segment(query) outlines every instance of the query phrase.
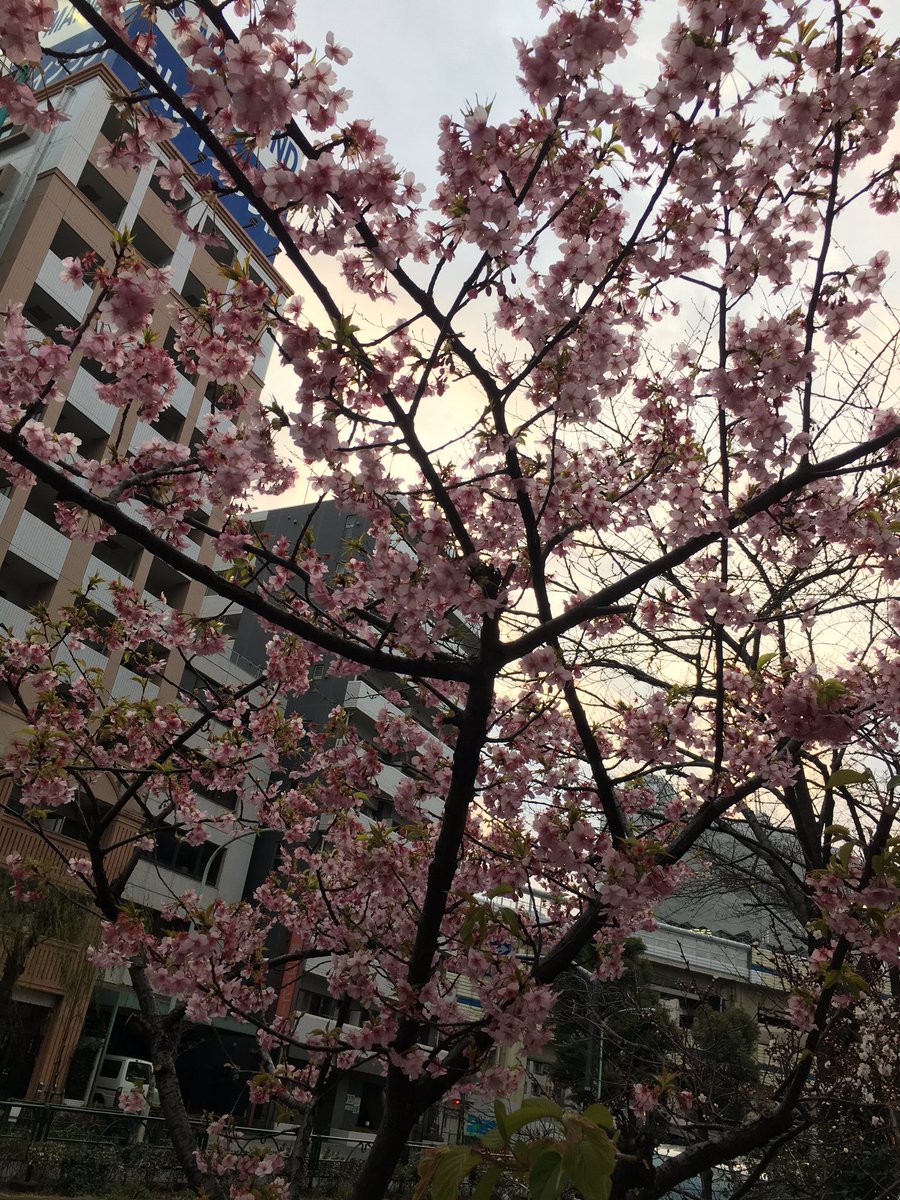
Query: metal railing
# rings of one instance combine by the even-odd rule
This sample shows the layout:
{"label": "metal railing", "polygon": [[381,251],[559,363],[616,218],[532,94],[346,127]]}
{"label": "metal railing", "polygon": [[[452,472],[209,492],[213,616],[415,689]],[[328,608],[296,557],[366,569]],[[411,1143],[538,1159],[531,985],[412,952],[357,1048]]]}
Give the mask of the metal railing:
{"label": "metal railing", "polygon": [[[185,1181],[161,1115],[135,1115],[106,1109],[2,1099],[0,1103],[0,1187],[56,1188],[70,1195],[72,1185],[84,1179],[83,1191],[97,1192],[106,1187],[139,1183],[148,1188],[168,1192],[185,1188]],[[314,1133],[310,1140],[306,1168],[306,1192],[328,1195],[346,1181],[348,1171],[361,1167],[373,1138]],[[294,1135],[291,1126],[273,1128],[237,1126],[229,1131],[228,1139],[248,1149],[290,1151]],[[195,1120],[190,1122],[201,1150],[208,1146],[207,1121]],[[403,1157],[404,1162],[415,1164],[421,1151],[433,1143],[409,1142]]]}
{"label": "metal railing", "polygon": [[110,1186],[141,1183],[165,1191],[184,1188],[184,1180],[161,1117],[138,1116],[106,1110],[6,1100],[0,1102],[0,1185],[58,1190],[71,1195],[74,1190],[96,1192]]}

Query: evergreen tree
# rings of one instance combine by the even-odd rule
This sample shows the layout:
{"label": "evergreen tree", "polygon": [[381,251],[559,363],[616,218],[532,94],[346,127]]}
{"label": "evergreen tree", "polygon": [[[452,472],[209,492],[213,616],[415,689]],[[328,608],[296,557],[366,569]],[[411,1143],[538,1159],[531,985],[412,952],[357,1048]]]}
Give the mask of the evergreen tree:
{"label": "evergreen tree", "polygon": [[589,953],[582,955],[582,965],[563,974],[558,985],[558,998],[554,1012],[555,1030],[553,1049],[556,1060],[551,1073],[554,1082],[568,1093],[572,1103],[584,1106],[599,1098],[613,1108],[627,1103],[627,1089],[635,1083],[650,1083],[660,1074],[676,1043],[676,1032],[670,1018],[658,1004],[652,984],[652,967],[644,955],[644,944],[638,939],[630,939],[625,945],[623,974],[616,980],[597,982],[587,976],[593,955]]}

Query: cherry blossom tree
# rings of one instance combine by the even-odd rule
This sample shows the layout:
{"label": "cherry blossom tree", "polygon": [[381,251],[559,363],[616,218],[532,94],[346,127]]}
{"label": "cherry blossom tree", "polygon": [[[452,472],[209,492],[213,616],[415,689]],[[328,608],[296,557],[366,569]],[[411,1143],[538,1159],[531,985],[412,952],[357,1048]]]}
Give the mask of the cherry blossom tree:
{"label": "cherry blossom tree", "polygon": [[[882,293],[888,256],[853,248],[897,212],[899,162],[890,141],[900,95],[900,60],[869,0],[685,0],[661,45],[658,69],[645,88],[618,83],[621,63],[641,33],[639,0],[542,1],[543,32],[517,46],[524,107],[506,117],[481,104],[440,122],[438,188],[429,200],[366,120],[352,117],[339,74],[350,53],[332,38],[314,52],[288,0],[150,9],[131,19],[116,0],[73,8],[143,83],[119,101],[125,122],[108,162],[137,169],[160,155],[174,222],[203,240],[179,202],[189,176],[205,205],[234,194],[251,204],[300,282],[287,304],[239,269],[180,325],[173,358],[143,333],[169,282],[120,237],[107,260],[68,261],[67,277],[94,289],[86,318],[56,343],[31,344],[20,310],[7,311],[1,354],[0,465],[16,486],[51,485],[63,529],[89,541],[123,533],[229,606],[253,612],[271,633],[264,671],[242,690],[204,681],[203,662],[225,645],[220,621],[149,606],[124,582],[115,590],[116,621],[103,622],[89,593],[2,646],[2,677],[27,725],[5,759],[33,825],[60,804],[77,804],[88,853],[66,866],[91,892],[105,923],[97,964],[129,966],[153,1050],[163,1107],[188,1181],[211,1198],[299,1194],[302,1135],[289,1162],[234,1153],[220,1124],[207,1152],[196,1154],[173,1068],[179,1023],[233,1016],[257,1031],[262,1068],[254,1092],[294,1107],[301,1129],[336,1073],[373,1060],[385,1073],[385,1112],[357,1186],[359,1200],[383,1196],[417,1117],[455,1089],[506,1095],[512,1082],[495,1051],[537,1048],[548,1036],[553,982],[592,942],[600,981],[618,975],[626,938],[651,926],[654,907],[677,887],[700,837],[733,814],[778,813],[802,847],[803,873],[785,882],[809,931],[809,957],[790,1002],[797,1033],[779,1090],[727,1133],[703,1139],[662,1164],[611,1152],[607,1194],[653,1199],[711,1167],[789,1141],[836,1012],[846,1024],[899,963],[900,849],[897,826],[900,606],[897,602],[900,407],[894,400],[895,323]],[[212,826],[202,795],[237,795],[226,829],[279,832],[279,868],[244,905],[174,900],[170,932],[152,932],[122,897],[131,867],[111,870],[112,848],[148,849],[166,828],[200,844]],[[134,453],[93,460],[45,420],[78,353],[110,374],[101,398],[151,420],[166,406],[176,364],[219,385],[202,438],[190,447],[158,437]],[[321,494],[368,525],[337,571],[308,542],[266,539],[247,520],[253,502],[289,487],[299,463]],[[379,672],[386,705],[369,740],[336,711],[326,728],[307,728],[291,709],[319,663],[336,676]],[[85,640],[128,651],[147,676],[160,654],[189,665],[201,684],[168,700],[109,696],[77,657]],[[275,1001],[281,971],[325,960],[331,995],[367,1015],[304,1040]],[[3,50],[14,65],[38,68],[53,8],[37,0],[3,0]],[[260,403],[243,382],[265,328],[296,375],[296,393]],[[62,119],[34,76],[8,73],[0,97],[13,120],[46,130]],[[189,68],[190,92],[179,95],[155,64],[154,41],[163,22]],[[363,811],[385,761],[403,764],[390,821],[370,821]],[[164,148],[182,123],[201,139],[208,162],[200,178]],[[224,571],[203,566],[183,548],[191,532],[214,539]],[[761,821],[753,833],[774,874],[788,871]],[[455,1002],[459,977],[470,980],[482,1004],[472,1019]],[[269,934],[287,929],[291,949],[273,957]]]}

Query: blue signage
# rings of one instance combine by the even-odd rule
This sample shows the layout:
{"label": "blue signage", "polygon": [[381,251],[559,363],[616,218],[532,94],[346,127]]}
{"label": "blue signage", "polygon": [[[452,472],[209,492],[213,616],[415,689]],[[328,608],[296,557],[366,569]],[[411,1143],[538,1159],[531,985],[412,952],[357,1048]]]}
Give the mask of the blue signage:
{"label": "blue signage", "polygon": [[490,1130],[496,1127],[496,1123],[494,1119],[483,1115],[475,1114],[467,1115],[465,1123],[465,1134],[469,1136],[481,1138],[485,1136]]}
{"label": "blue signage", "polygon": [[[146,85],[135,69],[112,50],[99,48],[96,54],[80,58],[69,65],[55,57],[45,59],[41,68],[42,86],[48,86],[76,69],[104,62],[131,92],[142,90]],[[69,6],[61,5],[47,38],[56,52],[83,52],[97,43],[97,34]],[[241,226],[249,239],[272,262],[277,251],[278,243],[252,205],[242,196],[231,195],[220,198],[219,202]],[[156,68],[167,84],[182,97],[189,91],[187,64],[176,48],[157,28],[155,35]],[[172,143],[199,174],[213,175],[213,170],[203,168],[210,161],[200,137],[189,127],[184,124]],[[276,156],[290,168],[299,166],[299,151],[290,139],[282,138],[271,145],[274,161]],[[161,100],[149,98],[148,106],[170,119],[179,119]],[[132,30],[147,26],[145,20],[138,15],[132,22]]]}

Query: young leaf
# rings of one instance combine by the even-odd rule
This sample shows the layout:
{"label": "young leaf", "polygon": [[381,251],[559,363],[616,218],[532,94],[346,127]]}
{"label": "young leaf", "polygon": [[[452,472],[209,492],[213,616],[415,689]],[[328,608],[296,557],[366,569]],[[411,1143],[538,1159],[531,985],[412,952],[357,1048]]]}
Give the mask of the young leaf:
{"label": "young leaf", "polygon": [[569,1178],[582,1195],[585,1200],[609,1200],[612,1187],[612,1172],[615,1166],[616,1154],[615,1147],[603,1131],[593,1126],[585,1125],[583,1137],[577,1146],[568,1167]]}
{"label": "young leaf", "polygon": [[431,1180],[431,1195],[434,1200],[457,1200],[461,1183],[465,1177],[478,1161],[478,1156],[468,1146],[450,1146],[440,1148],[444,1152],[438,1154],[438,1161]]}
{"label": "young leaf", "polygon": [[615,1124],[612,1115],[607,1107],[600,1103],[594,1103],[584,1110],[582,1117],[596,1126],[610,1133],[614,1132],[615,1128]]}
{"label": "young leaf", "polygon": [[496,1127],[504,1145],[509,1142],[510,1132],[507,1126],[507,1111],[505,1106],[500,1099],[494,1101],[494,1111]]}
{"label": "young leaf", "polygon": [[560,1152],[553,1150],[548,1150],[539,1156],[532,1166],[528,1178],[529,1200],[557,1200],[565,1181]]}
{"label": "young leaf", "polygon": [[435,1148],[423,1152],[418,1163],[418,1183],[413,1194],[412,1200],[424,1200],[438,1164],[438,1157],[441,1148]]}
{"label": "young leaf", "polygon": [[830,825],[823,831],[827,836],[833,839],[846,840],[851,837],[850,831],[844,825]]}
{"label": "young leaf", "polygon": [[507,1139],[514,1133],[533,1122],[546,1119],[558,1119],[562,1117],[564,1110],[556,1103],[545,1097],[533,1097],[525,1100],[519,1108],[510,1113],[504,1112],[504,1120],[505,1132]]}
{"label": "young leaf", "polygon": [[497,1126],[488,1130],[480,1139],[481,1145],[486,1149],[494,1151],[502,1149],[506,1143],[502,1133]]}
{"label": "young leaf", "polygon": [[490,1200],[495,1186],[501,1177],[504,1169],[498,1165],[489,1167],[478,1181],[472,1193],[471,1200]]}
{"label": "young leaf", "polygon": [[865,782],[871,778],[871,773],[867,768],[861,772],[845,768],[841,768],[832,774],[826,782],[826,789],[830,789]]}

